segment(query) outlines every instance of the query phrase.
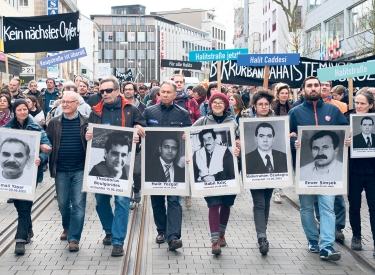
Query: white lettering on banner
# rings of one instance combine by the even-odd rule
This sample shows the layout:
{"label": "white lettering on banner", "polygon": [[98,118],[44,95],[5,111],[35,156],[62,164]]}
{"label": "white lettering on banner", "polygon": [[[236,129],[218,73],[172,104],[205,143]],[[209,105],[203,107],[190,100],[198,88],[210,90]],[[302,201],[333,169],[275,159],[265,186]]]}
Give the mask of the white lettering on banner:
{"label": "white lettering on banner", "polygon": [[69,26],[67,28],[65,21],[61,21],[60,24],[59,29],[53,28],[48,24],[48,28],[44,29],[39,24],[39,28],[32,27],[28,30],[24,30],[24,32],[19,30],[15,27],[15,30],[10,30],[11,27],[9,25],[8,27],[4,26],[4,41],[23,40],[31,40],[50,39],[54,39],[65,38],[67,42],[72,40],[72,38],[77,37],[79,34],[77,27],[73,27],[72,22],[69,22]]}
{"label": "white lettering on banner", "polygon": [[[335,63],[327,61],[328,62],[321,62],[301,61],[299,65],[290,65],[272,66],[270,67],[269,78],[278,81],[282,81],[283,79],[287,79],[291,81],[302,81],[306,77],[312,75],[316,75],[317,69],[324,68],[333,67],[352,64],[352,62],[339,62]],[[237,63],[230,60],[222,61],[222,80],[230,81],[229,80],[234,77],[249,78],[254,78],[263,81],[264,71],[264,67],[241,66],[237,66]],[[212,62],[210,73],[210,78],[215,78],[217,75],[217,62]],[[353,77],[353,81],[374,81],[375,78],[369,75],[361,77]],[[343,82],[348,80],[344,76],[350,72],[337,72],[343,74],[343,78],[337,81]],[[365,66],[362,71],[367,72],[365,70]],[[302,70],[300,69],[302,65]]]}
{"label": "white lettering on banner", "polygon": [[349,68],[335,69],[335,77],[343,77],[354,74],[358,74],[367,73],[367,67],[365,67],[362,65],[358,68]]}

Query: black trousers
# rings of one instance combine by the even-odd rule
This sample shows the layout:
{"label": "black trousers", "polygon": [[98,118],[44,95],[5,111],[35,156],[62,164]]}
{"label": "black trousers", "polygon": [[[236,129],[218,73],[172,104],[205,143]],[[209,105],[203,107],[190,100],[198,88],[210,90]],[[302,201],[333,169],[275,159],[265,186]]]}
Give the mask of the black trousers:
{"label": "black trousers", "polygon": [[31,211],[33,203],[32,201],[20,200],[18,200],[14,199],[14,206],[15,206],[18,213],[18,222],[17,231],[15,236],[16,242],[26,242],[28,237],[28,233],[32,230]]}
{"label": "black trousers", "polygon": [[373,239],[375,242],[375,174],[366,175],[362,175],[353,173],[350,173],[349,178],[349,191],[348,195],[349,205],[349,216],[350,224],[352,228],[353,236],[360,237],[361,235],[361,219],[360,215],[361,205],[362,191],[365,190],[365,193],[370,215],[370,223]]}

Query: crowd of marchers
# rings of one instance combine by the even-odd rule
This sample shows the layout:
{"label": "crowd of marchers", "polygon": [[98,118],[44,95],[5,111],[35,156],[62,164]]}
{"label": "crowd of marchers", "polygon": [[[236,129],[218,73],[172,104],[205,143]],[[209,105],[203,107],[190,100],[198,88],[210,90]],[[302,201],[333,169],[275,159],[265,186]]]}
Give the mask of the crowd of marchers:
{"label": "crowd of marchers", "polygon": [[[8,85],[2,85],[0,92],[0,127],[41,132],[40,155],[34,160],[30,160],[30,151],[25,144],[16,139],[3,141],[0,145],[0,160],[3,179],[9,181],[22,175],[22,168],[28,160],[38,166],[37,182],[43,181],[43,173],[49,169],[50,175],[55,180],[57,200],[62,219],[62,232],[59,238],[68,241],[68,249],[72,252],[79,251],[85,216],[86,193],[82,191],[87,141],[93,138],[93,134],[86,126],[90,123],[136,128],[137,134],[132,141],[119,137],[106,142],[104,160],[91,172],[114,178],[121,178],[125,165],[121,157],[127,155],[131,142],[136,143],[136,163],[140,166],[141,137],[145,137],[145,127],[184,127],[223,124],[233,124],[237,131],[240,118],[271,118],[277,116],[289,116],[291,151],[294,167],[296,152],[300,147],[297,134],[298,126],[322,126],[349,125],[351,114],[373,113],[375,109],[374,102],[375,88],[365,87],[351,91],[340,85],[333,87],[330,81],[321,82],[314,76],[307,77],[298,91],[298,100],[293,100],[290,87],[284,83],[275,83],[268,89],[253,86],[221,85],[204,81],[193,87],[185,87],[184,75],[174,75],[169,82],[152,81],[150,87],[129,82],[119,83],[115,77],[103,78],[92,87],[80,76],[63,84],[51,78],[46,79],[47,89],[38,92],[36,82],[31,80],[26,91],[20,92],[20,80],[14,77]],[[299,195],[301,223],[306,237],[308,250],[325,260],[339,260],[342,254],[334,248],[334,240],[345,240],[343,231],[346,219],[346,209],[343,195]],[[349,220],[352,231],[351,249],[362,250],[361,211],[362,190],[365,191],[370,214],[370,223],[373,238],[375,242],[375,158],[353,158],[349,156],[348,181]],[[95,194],[97,212],[105,235],[103,245],[112,245],[111,256],[120,256],[124,255],[124,241],[126,237],[131,198],[114,195],[114,210],[110,203],[111,195]],[[151,200],[155,225],[157,230],[155,243],[167,242],[169,250],[176,250],[183,246],[181,237],[182,209],[180,196],[151,195]],[[212,254],[220,254],[227,243],[225,237],[231,209],[235,204],[236,194],[206,197]],[[258,240],[259,253],[266,255],[270,249],[267,234],[268,219],[272,200],[276,203],[282,203],[283,191],[278,188],[252,189],[254,223]],[[327,179],[332,171],[333,156],[338,146],[335,136],[329,131],[324,131],[311,140],[311,149],[318,155],[310,169],[322,180]],[[9,198],[18,211],[18,225],[15,237],[15,255],[25,255],[25,247],[34,235],[31,220],[32,202]],[[203,146],[199,153],[203,162],[196,167],[196,173],[202,181],[217,180],[222,171],[210,172],[210,161],[213,153],[225,159],[227,152],[219,146],[212,146],[216,138],[215,132],[206,131],[200,136]],[[277,157],[272,149],[274,130],[270,124],[264,123],[257,128],[255,135],[258,142],[259,162],[265,171],[277,171]],[[181,173],[174,161],[178,141],[166,139],[159,145],[160,163],[154,164],[161,169],[160,176],[165,182],[173,182]],[[375,135],[371,132],[375,122],[368,116],[361,120],[362,136],[358,135],[365,147],[375,147]],[[137,166],[133,174],[133,201],[141,202],[141,169]],[[238,159],[238,166],[241,171],[240,147],[241,143],[237,134],[234,154]],[[354,109],[348,110],[350,92],[354,94]],[[191,197],[184,197],[185,208],[193,207]],[[350,137],[345,140],[345,146],[349,147],[352,141]]]}

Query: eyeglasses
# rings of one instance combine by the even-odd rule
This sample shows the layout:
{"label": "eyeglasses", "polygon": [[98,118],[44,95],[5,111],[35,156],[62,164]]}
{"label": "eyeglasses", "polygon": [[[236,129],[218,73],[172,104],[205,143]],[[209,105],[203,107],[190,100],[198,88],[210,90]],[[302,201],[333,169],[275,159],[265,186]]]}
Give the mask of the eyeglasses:
{"label": "eyeglasses", "polygon": [[258,105],[256,106],[263,107],[268,107],[271,105],[268,103],[260,103],[255,105]]}
{"label": "eyeglasses", "polygon": [[128,89],[124,89],[124,91],[133,91],[135,89],[131,88],[126,88]]}
{"label": "eyeglasses", "polygon": [[102,94],[107,93],[107,94],[111,93],[116,89],[112,88],[107,88],[109,89],[103,89],[98,91]]}
{"label": "eyeglasses", "polygon": [[222,102],[212,102],[213,105],[221,106],[225,104]]}
{"label": "eyeglasses", "polygon": [[72,104],[72,103],[77,101],[78,100],[70,101],[63,100],[62,99],[61,104]]}

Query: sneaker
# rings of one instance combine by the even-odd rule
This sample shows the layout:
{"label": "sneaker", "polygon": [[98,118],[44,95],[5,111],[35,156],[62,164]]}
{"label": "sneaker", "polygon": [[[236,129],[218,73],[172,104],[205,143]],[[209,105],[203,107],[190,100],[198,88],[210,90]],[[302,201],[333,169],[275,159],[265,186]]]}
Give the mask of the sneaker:
{"label": "sneaker", "polygon": [[113,247],[112,251],[111,256],[116,257],[123,256],[123,251],[124,253],[123,246],[118,244],[114,244]]}
{"label": "sneaker", "polygon": [[353,236],[351,242],[351,249],[358,251],[362,250],[362,244],[361,237],[357,237]]}
{"label": "sneaker", "polygon": [[182,247],[182,241],[179,239],[176,238],[174,239],[170,242],[169,243],[169,250],[175,250]]}
{"label": "sneaker", "polygon": [[69,242],[69,251],[71,252],[75,252],[79,251],[79,245],[77,241],[75,240],[73,240]]}
{"label": "sneaker", "polygon": [[225,240],[225,235],[223,234],[219,234],[220,246],[222,247],[227,245],[226,238]]}
{"label": "sneaker", "polygon": [[163,234],[159,234],[156,238],[156,243],[160,244],[165,242],[166,241],[166,237],[165,234],[161,233]]}
{"label": "sneaker", "polygon": [[269,250],[269,243],[266,238],[259,238],[258,240],[259,248],[259,252],[263,255],[267,255],[267,254]]}
{"label": "sneaker", "polygon": [[221,254],[221,249],[220,245],[221,247],[220,241],[214,241],[212,244],[212,254],[217,255]]}
{"label": "sneaker", "polygon": [[191,196],[186,196],[185,199],[185,206],[186,208],[190,208],[192,205],[192,203]]}
{"label": "sneaker", "polygon": [[60,237],[60,240],[67,240],[68,234],[68,230],[63,230],[63,231]]}
{"label": "sneaker", "polygon": [[318,241],[314,240],[309,240],[308,243],[308,248],[309,252],[315,253],[319,253],[319,248]]}
{"label": "sneaker", "polygon": [[280,193],[274,193],[273,198],[273,202],[279,204],[281,204],[282,203],[280,195]]}
{"label": "sneaker", "polygon": [[17,255],[24,255],[25,253],[25,243],[21,242],[17,242],[15,248],[15,252],[13,252]]}
{"label": "sneaker", "polygon": [[280,189],[280,196],[282,197],[286,197],[286,196],[282,189]]}
{"label": "sneaker", "polygon": [[27,239],[26,244],[30,243],[32,238],[33,238],[34,234],[32,228],[28,233],[28,235]]}
{"label": "sneaker", "polygon": [[104,245],[111,245],[111,241],[112,241],[113,234],[106,234],[106,235],[102,242],[103,242]]}
{"label": "sneaker", "polygon": [[320,258],[324,260],[331,260],[336,261],[340,259],[341,258],[341,254],[340,252],[335,250],[332,246],[328,246],[324,248],[320,251]]}
{"label": "sneaker", "polygon": [[140,192],[134,192],[134,202],[139,203],[140,203],[141,199],[141,195]]}
{"label": "sneaker", "polygon": [[345,237],[342,231],[343,230],[336,229],[335,232],[335,240],[338,241],[344,241],[345,239]]}

